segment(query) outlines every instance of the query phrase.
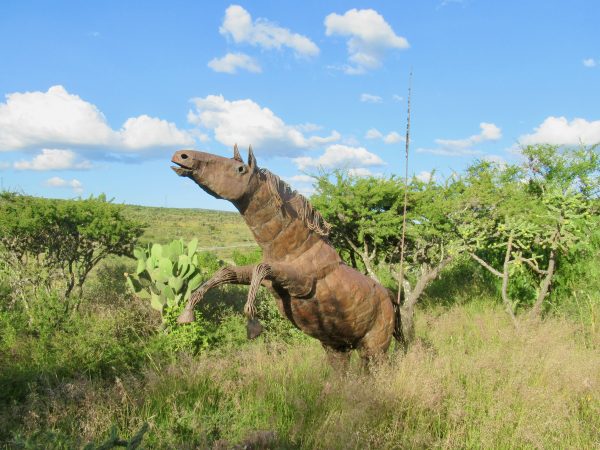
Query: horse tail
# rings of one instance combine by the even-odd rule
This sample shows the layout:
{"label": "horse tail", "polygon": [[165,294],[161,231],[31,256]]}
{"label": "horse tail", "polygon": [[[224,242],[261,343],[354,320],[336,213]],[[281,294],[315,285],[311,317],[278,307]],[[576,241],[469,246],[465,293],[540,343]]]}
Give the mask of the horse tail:
{"label": "horse tail", "polygon": [[[392,290],[388,289],[388,293],[393,306],[394,315],[394,319],[393,336],[397,343],[401,344],[404,349],[406,349],[406,340],[404,336],[402,326],[400,305],[397,300],[397,296]],[[402,300],[402,291],[400,300]]]}

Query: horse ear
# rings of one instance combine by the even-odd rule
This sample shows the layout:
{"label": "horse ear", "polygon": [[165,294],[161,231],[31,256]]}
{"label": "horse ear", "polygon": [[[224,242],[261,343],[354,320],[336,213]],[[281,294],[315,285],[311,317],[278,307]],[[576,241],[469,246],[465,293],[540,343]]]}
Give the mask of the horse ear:
{"label": "horse ear", "polygon": [[250,144],[248,152],[248,166],[253,170],[257,170],[257,164],[256,159],[253,153],[252,147]]}
{"label": "horse ear", "polygon": [[233,159],[243,163],[243,160],[239,152],[237,142],[234,146],[234,150],[233,148],[234,154]]}

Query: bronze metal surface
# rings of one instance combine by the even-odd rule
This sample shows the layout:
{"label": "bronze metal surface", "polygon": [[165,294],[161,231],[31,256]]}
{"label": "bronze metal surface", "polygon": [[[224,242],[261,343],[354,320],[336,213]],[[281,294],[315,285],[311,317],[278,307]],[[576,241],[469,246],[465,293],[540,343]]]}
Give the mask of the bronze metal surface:
{"label": "bronze metal surface", "polygon": [[334,360],[347,358],[350,350],[357,349],[366,361],[384,354],[389,347],[394,327],[395,317],[392,299],[388,290],[367,276],[347,266],[327,239],[330,227],[307,199],[291,189],[284,181],[266,169],[259,169],[251,147],[249,151],[248,162],[244,164],[236,145],[232,159],[193,150],[182,150],[175,153],[171,161],[178,166],[173,168],[178,175],[190,178],[210,195],[228,200],[238,209],[263,251],[263,261],[255,266],[229,267],[220,270],[193,294],[178,322],[184,323],[193,320],[193,308],[209,289],[225,283],[243,284],[251,286],[245,311],[249,321],[248,337],[255,337],[261,331],[255,315],[254,301],[258,285],[263,285],[274,295],[280,312],[302,331],[321,341],[328,352],[336,354]]}

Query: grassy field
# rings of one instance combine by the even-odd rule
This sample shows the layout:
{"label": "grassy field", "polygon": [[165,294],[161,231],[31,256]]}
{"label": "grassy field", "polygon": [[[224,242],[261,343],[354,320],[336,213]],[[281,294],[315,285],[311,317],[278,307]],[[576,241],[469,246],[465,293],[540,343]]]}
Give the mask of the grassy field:
{"label": "grassy field", "polygon": [[148,225],[141,239],[141,243],[165,243],[173,239],[182,238],[186,241],[197,238],[202,249],[213,252],[223,259],[229,259],[234,250],[243,250],[257,247],[251,233],[240,214],[236,212],[230,212],[209,210],[173,208],[147,207],[127,205],[125,210],[127,215]]}
{"label": "grassy field", "polygon": [[151,359],[137,370],[100,377],[82,373],[75,376],[38,381],[20,404],[9,413],[21,418],[13,430],[24,447],[51,444],[57,448],[77,448],[90,441],[98,444],[109,436],[110,427],[116,427],[120,436],[133,436],[145,421],[150,427],[144,438],[144,448],[231,448],[235,445],[256,445],[248,448],[364,449],[429,448],[597,448],[600,443],[600,334],[588,334],[569,321],[554,319],[527,325],[516,332],[500,308],[474,304],[423,313],[418,320],[419,340],[406,355],[395,354],[368,377],[355,368],[347,375],[335,374],[327,364],[321,347],[313,340],[300,340],[293,345],[264,341],[204,353],[194,357],[180,353],[170,361]]}
{"label": "grassy field", "polygon": [[[222,449],[239,448],[270,449],[535,448],[600,448],[600,272],[594,257],[578,266],[569,301],[559,300],[543,321],[530,322],[521,317],[519,330],[514,328],[499,303],[494,287],[478,288],[459,273],[447,275],[432,286],[417,314],[417,341],[406,354],[395,352],[369,375],[362,373],[356,360],[347,374],[336,373],[329,367],[319,343],[298,332],[276,314],[272,297],[261,290],[258,306],[266,331],[257,341],[246,341],[244,317],[240,314],[246,293],[243,287],[230,287],[210,292],[201,310],[203,319],[192,328],[171,329],[147,303],[131,297],[125,289],[122,272],[131,269],[133,261],[122,259],[108,260],[92,275],[80,308],[65,319],[60,297],[50,295],[31,302],[37,322],[28,324],[25,316],[9,309],[0,309],[0,448],[25,448],[90,449],[111,448],[116,436],[128,440],[143,430],[141,449]],[[216,247],[221,258],[228,259],[234,249],[249,250],[253,241],[241,217],[235,213],[126,206],[127,213],[149,224],[143,242],[166,242],[174,238],[199,238],[201,247]],[[196,352],[187,344],[192,332],[205,335],[206,343]]]}

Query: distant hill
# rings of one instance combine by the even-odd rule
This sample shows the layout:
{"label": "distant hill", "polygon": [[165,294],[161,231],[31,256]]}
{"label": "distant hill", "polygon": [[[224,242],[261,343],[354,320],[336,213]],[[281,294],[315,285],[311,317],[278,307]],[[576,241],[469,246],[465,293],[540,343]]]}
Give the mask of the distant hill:
{"label": "distant hill", "polygon": [[234,250],[250,249],[257,246],[250,231],[239,213],[213,210],[155,207],[148,207],[133,205],[124,205],[126,215],[146,223],[148,227],[141,239],[142,243],[154,242],[165,243],[177,238],[182,238],[187,241],[195,237],[199,239],[199,248],[212,251],[222,257],[229,257]]}

